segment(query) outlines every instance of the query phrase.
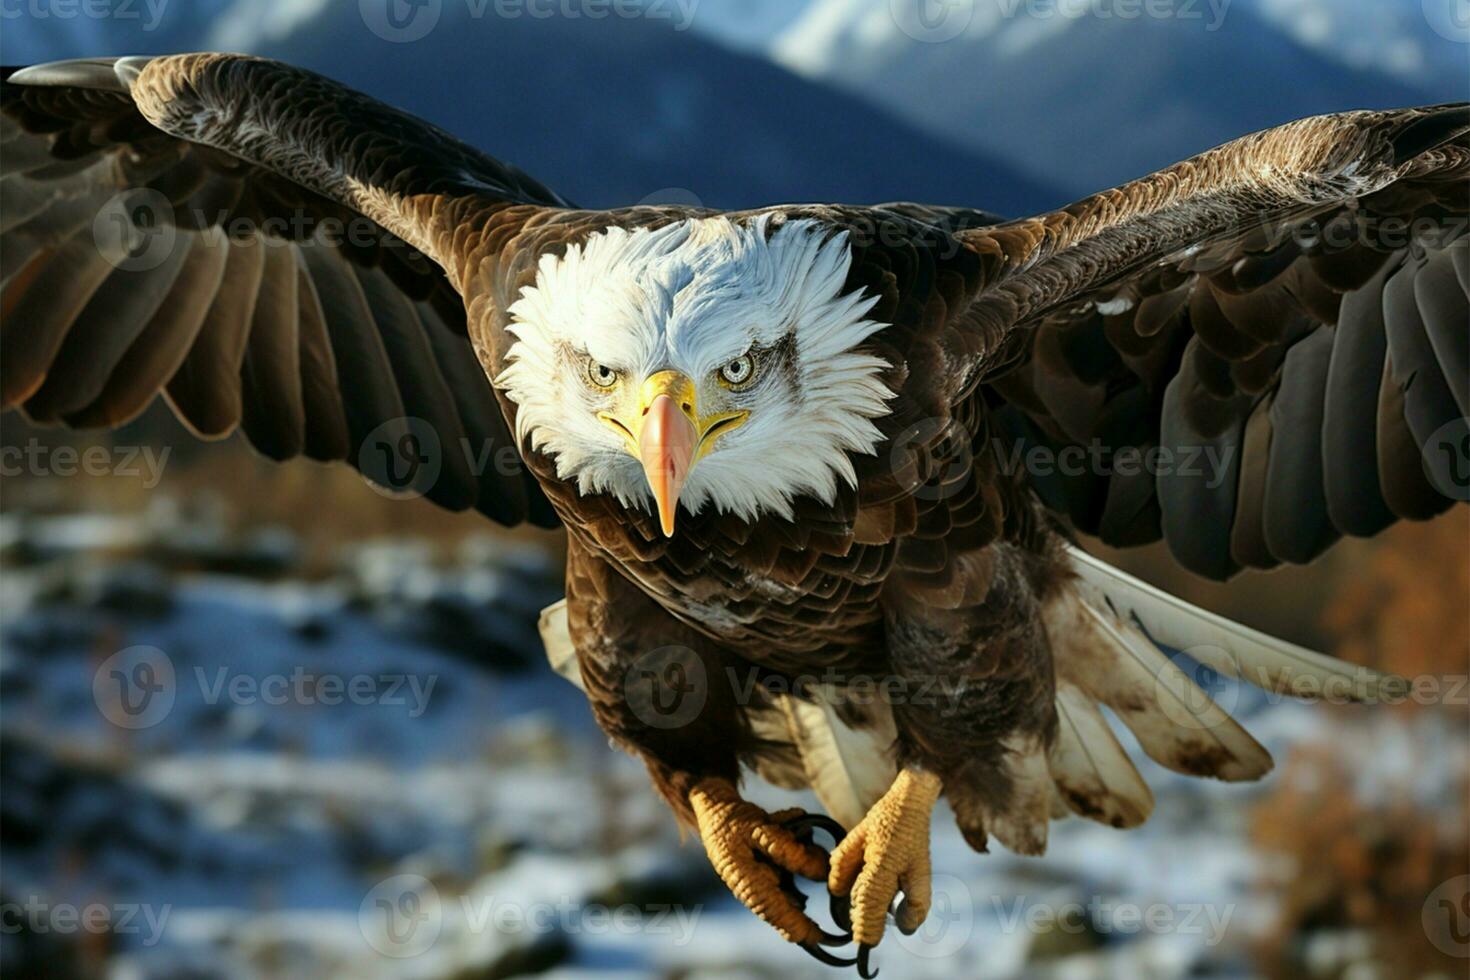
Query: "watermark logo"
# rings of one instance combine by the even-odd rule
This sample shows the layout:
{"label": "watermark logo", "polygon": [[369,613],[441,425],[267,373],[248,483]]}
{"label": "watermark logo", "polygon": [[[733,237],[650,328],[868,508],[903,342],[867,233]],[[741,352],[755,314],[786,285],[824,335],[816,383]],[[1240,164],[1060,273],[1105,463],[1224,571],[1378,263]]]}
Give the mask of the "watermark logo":
{"label": "watermark logo", "polygon": [[[556,18],[571,20],[638,19],[669,20],[676,31],[685,31],[691,26],[699,0],[463,0],[463,13],[468,20],[477,21],[490,17],[502,20],[518,20],[524,18],[540,21]],[[359,13],[364,24],[375,36],[393,43],[407,43],[423,39],[439,24],[443,11],[443,0],[359,0]]]}
{"label": "watermark logo", "polygon": [[1442,883],[1429,894],[1422,909],[1422,922],[1426,935],[1435,948],[1447,955],[1460,958],[1470,958],[1470,875],[1462,875]]}
{"label": "watermark logo", "polygon": [[703,906],[686,906],[666,903],[606,905],[566,894],[533,901],[498,896],[492,893],[462,894],[443,900],[433,883],[417,874],[398,874],[378,882],[361,901],[358,914],[359,930],[371,948],[382,955],[401,960],[423,955],[437,943],[449,922],[456,937],[492,934],[501,937],[521,934],[558,935],[657,935],[670,937],[677,946],[691,943]]}
{"label": "watermark logo", "polygon": [[172,660],[157,647],[139,645],[124,649],[107,658],[96,670],[93,677],[93,696],[99,710],[108,721],[124,729],[137,730],[149,728],[164,720],[172,710],[177,694],[176,674]]}
{"label": "watermark logo", "polygon": [[929,959],[947,959],[960,953],[971,939],[975,926],[975,906],[972,892],[962,880],[952,874],[934,874],[931,881],[932,903],[929,915],[917,930],[909,935],[895,929],[897,943],[908,952],[918,957]]}
{"label": "watermark logo", "polygon": [[1212,704],[1229,716],[1238,702],[1241,685],[1231,683],[1212,663],[1234,662],[1238,674],[1238,662],[1233,652],[1217,646],[1199,645],[1182,650],[1191,660],[1187,662],[1172,661],[1184,677],[1162,664],[1155,680],[1155,700],[1163,714],[1175,725],[1184,730],[1201,730],[1213,727],[1212,718],[1219,719],[1210,710]]}
{"label": "watermark logo", "polygon": [[33,437],[20,444],[0,447],[0,476],[13,477],[25,475],[34,477],[63,478],[78,476],[141,479],[143,488],[151,490],[160,483],[172,449],[166,446],[157,451],[147,446],[102,446],[76,447],[68,445],[50,446]]}
{"label": "watermark logo", "polygon": [[427,878],[413,874],[399,874],[381,881],[367,893],[359,907],[358,920],[360,931],[367,943],[381,955],[396,958],[411,958],[427,952],[437,940],[443,927],[442,903],[437,889]]}
{"label": "watermark logo", "polygon": [[1168,934],[1201,937],[1207,946],[1218,945],[1225,937],[1235,910],[1235,904],[1182,903],[1177,905],[1158,902],[1142,905],[1095,894],[1084,899],[1057,903],[1035,902],[1019,897],[1007,901],[995,895],[990,900],[1002,932],[1013,933],[1023,930],[1036,934],[1055,932],[1074,934],[1093,932],[1102,935]]}
{"label": "watermark logo", "polygon": [[923,43],[940,43],[954,39],[966,31],[975,16],[975,0],[889,0],[889,12],[894,23],[906,36]]}
{"label": "watermark logo", "polygon": [[36,935],[74,935],[80,933],[134,937],[140,946],[149,947],[159,944],[173,906],[132,903],[107,904],[96,902],[81,906],[70,903],[55,903],[33,894],[22,901],[0,901],[0,935],[15,935],[26,932]]}
{"label": "watermark logo", "polygon": [[1447,40],[1464,44],[1470,44],[1470,0],[1422,0],[1422,9],[1426,20],[1434,32]]}
{"label": "watermark logo", "polygon": [[498,444],[487,437],[477,443],[465,434],[447,442],[430,421],[413,415],[388,419],[368,433],[359,447],[358,468],[368,484],[378,493],[396,499],[424,496],[433,490],[447,465],[465,470],[476,479],[492,472],[501,478],[524,475],[524,464],[515,446],[507,442]]}
{"label": "watermark logo", "polygon": [[273,707],[286,705],[335,707],[341,705],[368,706],[405,709],[407,718],[416,719],[425,713],[438,680],[438,674],[364,673],[348,675],[314,672],[297,665],[290,674],[277,673],[260,676],[234,673],[222,665],[210,674],[201,667],[194,667],[194,677],[205,703],[213,706],[224,702],[238,706],[264,705]]}
{"label": "watermark logo", "polygon": [[[986,11],[1003,20],[1025,19],[1035,21],[1092,19],[1130,21],[1142,19],[1200,21],[1210,33],[1222,27],[1233,0],[996,0]],[[957,38],[968,30],[976,16],[976,0],[889,0],[889,14],[896,26],[907,36],[922,43],[940,43]]]}
{"label": "watermark logo", "polygon": [[358,468],[374,490],[386,496],[398,498],[423,496],[433,489],[441,474],[443,463],[443,447],[435,427],[423,418],[403,417],[389,420],[376,427],[366,436],[359,450]]}
{"label": "watermark logo", "polygon": [[708,697],[708,681],[704,664],[695,651],[683,646],[671,645],[658,648],[641,655],[627,670],[624,677],[625,702],[637,717],[652,728],[669,729],[683,727],[698,717]]}
{"label": "watermark logo", "polygon": [[147,187],[122,191],[105,202],[94,217],[92,229],[94,243],[102,256],[118,270],[143,272],[158,268],[174,254],[177,238],[173,208],[166,195]]}
{"label": "watermark logo", "polygon": [[[914,423],[895,435],[889,444],[889,468],[895,474],[907,474],[924,456],[940,456],[946,447],[953,455],[944,462],[942,471],[928,475],[923,484],[914,487],[911,494],[918,500],[936,501],[950,498],[965,488],[974,477],[973,436],[958,422],[952,419],[926,418]],[[922,475],[914,472],[914,479]]]}
{"label": "watermark logo", "polygon": [[657,189],[642,197],[634,206],[679,206],[700,209],[707,207],[701,197],[689,188],[675,186]]}
{"label": "watermark logo", "polygon": [[373,34],[386,41],[394,43],[407,43],[419,40],[428,35],[438,23],[442,12],[442,0],[358,0],[359,12],[364,24]]}
{"label": "watermark logo", "polygon": [[94,20],[128,20],[141,21],[141,29],[147,33],[157,29],[171,0],[5,0],[0,5],[0,18],[11,20],[22,18],[37,20],[57,19],[67,21],[83,18]]}
{"label": "watermark logo", "polygon": [[299,665],[288,673],[252,674],[235,672],[223,665],[208,671],[200,665],[180,675],[170,657],[157,647],[138,645],[122,650],[105,659],[93,674],[93,697],[102,715],[110,722],[124,729],[144,729],[162,722],[172,711],[181,689],[197,689],[200,701],[206,705],[335,707],[344,705],[400,710],[413,720],[426,713],[439,679],[437,674],[414,674],[394,672],[343,674],[313,671]]}
{"label": "watermark logo", "polygon": [[1459,417],[1441,426],[1428,439],[1423,449],[1424,469],[1432,484],[1447,497],[1462,502],[1470,501],[1470,419]]}
{"label": "watermark logo", "polygon": [[615,906],[580,901],[567,894],[550,900],[528,902],[486,894],[460,896],[459,906],[465,928],[473,935],[493,930],[498,935],[533,934],[588,935],[592,936],[625,935],[666,936],[677,946],[685,946],[692,941],[702,907],[660,903],[637,905],[630,903]]}

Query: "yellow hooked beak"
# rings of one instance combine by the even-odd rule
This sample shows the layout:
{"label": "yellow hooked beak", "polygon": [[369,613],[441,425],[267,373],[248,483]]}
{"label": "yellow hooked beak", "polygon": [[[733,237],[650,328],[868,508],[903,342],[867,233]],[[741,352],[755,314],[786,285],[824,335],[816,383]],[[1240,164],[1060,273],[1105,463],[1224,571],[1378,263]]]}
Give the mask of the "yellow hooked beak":
{"label": "yellow hooked beak", "polygon": [[669,538],[673,535],[679,496],[693,465],[708,452],[717,438],[743,424],[750,414],[745,411],[725,412],[701,417],[697,409],[695,384],[687,375],[675,370],[664,370],[649,376],[638,392],[637,417],[629,419],[612,412],[600,412],[598,417],[621,434],[631,454],[641,462],[651,491],[654,496],[663,533]]}

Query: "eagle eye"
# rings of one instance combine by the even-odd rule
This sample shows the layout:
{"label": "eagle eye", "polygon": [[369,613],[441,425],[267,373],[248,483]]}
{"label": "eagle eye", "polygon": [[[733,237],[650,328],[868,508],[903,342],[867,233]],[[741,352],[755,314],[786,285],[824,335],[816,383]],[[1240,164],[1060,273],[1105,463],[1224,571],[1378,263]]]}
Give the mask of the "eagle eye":
{"label": "eagle eye", "polygon": [[589,381],[598,388],[611,388],[618,382],[620,375],[618,371],[589,358],[587,362],[587,376]]}
{"label": "eagle eye", "polygon": [[744,387],[752,381],[755,375],[755,362],[749,353],[740,356],[723,365],[719,370],[719,378],[726,387],[737,389]]}

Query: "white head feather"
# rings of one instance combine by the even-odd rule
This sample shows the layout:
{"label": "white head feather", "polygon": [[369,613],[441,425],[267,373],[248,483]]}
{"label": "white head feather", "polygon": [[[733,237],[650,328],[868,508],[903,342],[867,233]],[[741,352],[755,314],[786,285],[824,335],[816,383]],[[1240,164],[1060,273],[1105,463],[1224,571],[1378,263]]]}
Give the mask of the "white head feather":
{"label": "white head feather", "polygon": [[[865,318],[877,298],[842,292],[852,258],[846,237],[810,220],[791,220],[776,227],[769,213],[741,226],[724,217],[683,220],[654,230],[611,228],[558,256],[543,256],[536,279],[509,309],[514,343],[496,383],[517,406],[517,438],[554,457],[559,478],[576,481],[580,494],[612,493],[626,506],[651,507],[651,496],[642,467],[613,429],[596,417],[611,396],[586,383],[585,358],[615,369],[634,389],[657,370],[678,369],[693,379],[702,413],[710,405],[750,411],[746,423],[720,437],[689,473],[679,501],[692,514],[708,505],[751,521],[766,511],[790,518],[795,497],[808,494],[831,503],[841,482],[857,483],[849,453],[871,454],[882,437],[872,420],[887,413],[891,393],[878,378],[888,363],[859,349],[866,339],[885,325]],[[748,391],[728,392],[714,377],[720,368],[753,348],[772,353]]]}

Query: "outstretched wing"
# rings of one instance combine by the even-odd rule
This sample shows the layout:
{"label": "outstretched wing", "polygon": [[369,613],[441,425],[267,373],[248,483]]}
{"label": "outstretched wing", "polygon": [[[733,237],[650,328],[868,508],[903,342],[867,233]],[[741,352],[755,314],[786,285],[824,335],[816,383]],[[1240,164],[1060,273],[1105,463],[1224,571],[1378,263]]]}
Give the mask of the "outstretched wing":
{"label": "outstretched wing", "polygon": [[467,223],[507,232],[564,201],[536,182],[423,122],[313,74],[266,60],[226,55],[184,55],[158,58],[94,59],[6,71],[0,113],[0,403],[38,422],[82,427],[117,426],[135,417],[161,392],[184,423],[203,438],[221,438],[240,428],[255,447],[273,459],[345,460],[379,483],[422,493],[449,509],[477,508],[499,522],[556,525],[555,515],[514,454],[514,442],[466,335],[464,306],[456,290],[458,229]]}
{"label": "outstretched wing", "polygon": [[1470,106],[1458,105],[1388,112],[1359,112],[1309,119],[1238,140],[1178,165],[1044,216],[958,233],[982,263],[984,283],[971,307],[951,325],[956,349],[984,352],[988,373],[953,380],[958,393],[981,384],[1002,434],[1001,456],[1024,469],[1043,499],[1080,529],[1119,547],[1165,538],[1174,555],[1194,572],[1223,579],[1241,568],[1311,561],[1342,534],[1370,536],[1400,518],[1423,519],[1469,497],[1470,399]]}

